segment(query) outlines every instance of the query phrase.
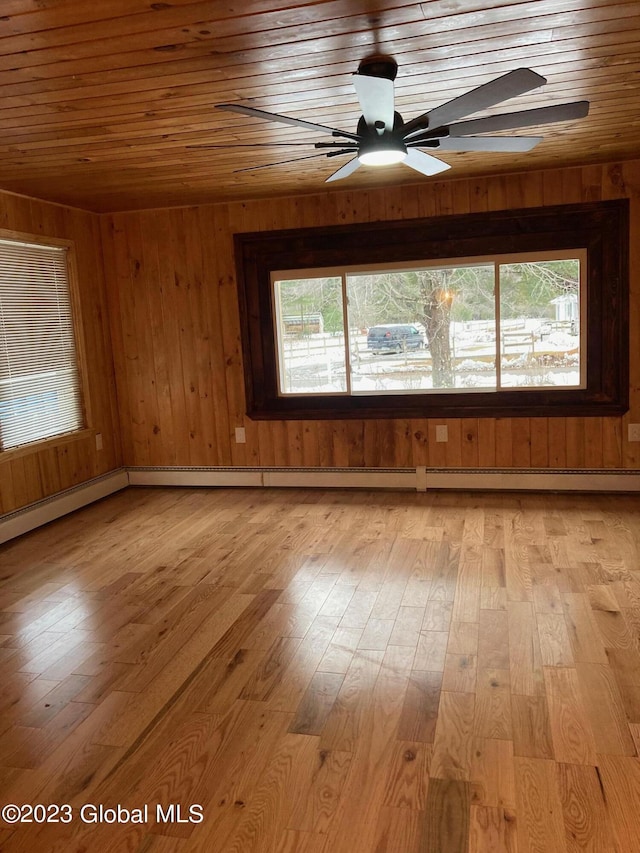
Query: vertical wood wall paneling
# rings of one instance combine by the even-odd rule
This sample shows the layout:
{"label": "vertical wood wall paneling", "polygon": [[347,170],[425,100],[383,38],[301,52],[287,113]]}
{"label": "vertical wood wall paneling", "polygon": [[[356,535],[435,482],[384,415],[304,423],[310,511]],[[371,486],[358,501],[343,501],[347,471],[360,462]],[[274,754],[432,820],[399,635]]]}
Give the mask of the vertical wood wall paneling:
{"label": "vertical wood wall paneling", "polygon": [[189,225],[191,230],[190,241],[199,243],[203,260],[203,309],[205,313],[207,333],[207,340],[202,343],[207,355],[207,368],[213,401],[212,418],[215,422],[215,442],[208,457],[211,465],[227,465],[231,463],[229,411],[227,401],[226,371],[221,368],[225,359],[224,342],[220,331],[222,324],[218,280],[219,282],[217,244],[224,224],[220,218],[215,216],[215,207],[207,207],[200,209],[193,209]]}
{"label": "vertical wood wall paneling", "polygon": [[610,417],[602,419],[603,431],[603,468],[620,468],[622,465],[622,437],[623,419]]}
{"label": "vertical wood wall paneling", "polygon": [[484,468],[496,467],[496,419],[482,418],[478,420],[478,466]]}
{"label": "vertical wood wall paneling", "polygon": [[426,466],[430,464],[429,445],[429,422],[416,419],[408,421],[410,432],[409,440],[411,445],[408,457],[414,466]]}
{"label": "vertical wood wall paneling", "polygon": [[[126,281],[122,280],[125,275],[126,257],[124,241],[122,217],[101,217],[100,221],[105,273],[108,269],[107,279],[109,288],[109,316],[113,355],[119,424],[131,424],[132,414],[132,365],[127,356],[129,345],[128,337],[131,325],[125,323],[126,314],[123,308],[123,303],[130,299],[131,289]],[[132,442],[132,429],[119,430],[123,459],[135,458]]]}
{"label": "vertical wood wall paneling", "polygon": [[229,415],[229,427],[231,446],[231,461],[233,466],[247,466],[247,446],[235,442],[234,431],[236,427],[243,426],[245,421],[244,382],[242,371],[241,349],[233,240],[233,233],[256,230],[256,216],[253,207],[244,203],[235,203],[220,209],[221,225],[226,232],[224,239],[220,239],[220,232],[216,236],[216,246],[218,265],[218,290],[220,303],[221,325],[220,331],[224,349],[224,367],[226,375],[227,400]]}
{"label": "vertical wood wall paneling", "polygon": [[[68,441],[39,443],[25,452],[0,454],[0,514],[8,513],[118,467],[122,464],[112,347],[100,230],[100,218],[90,213],[0,192],[0,227],[24,233],[73,241],[78,279],[78,293],[82,323],[82,345],[86,358],[86,394],[91,428],[103,435],[103,450],[97,451],[94,435]],[[130,384],[124,383],[125,406],[131,393]],[[122,241],[109,238],[110,247]],[[118,293],[125,289],[119,281]]]}
{"label": "vertical wood wall paneling", "polygon": [[[105,216],[106,269],[115,342],[125,464],[139,465],[152,458],[152,464],[393,467],[434,466],[553,468],[640,468],[640,446],[626,441],[626,423],[640,419],[640,360],[632,356],[640,350],[640,160],[623,163],[482,178],[429,181],[402,188],[321,192],[315,195],[193,207],[180,212],[154,211]],[[631,198],[631,412],[623,418],[423,419],[389,421],[255,422],[246,417],[233,245],[234,232],[337,224],[565,203],[621,197]],[[151,324],[161,322],[152,335],[153,357],[143,348],[145,316],[131,290],[144,292]],[[148,433],[148,401],[141,403],[150,388],[157,388],[157,422]],[[134,276],[126,273],[134,248],[145,262]],[[449,442],[435,443],[435,427],[439,422],[449,426]],[[234,427],[246,426],[247,444],[235,444]]]}
{"label": "vertical wood wall paneling", "polygon": [[529,420],[530,430],[530,462],[532,468],[544,468],[548,467],[548,418],[540,417],[538,418],[532,418]]}
{"label": "vertical wood wall paneling", "polygon": [[512,446],[511,451],[512,463],[515,467],[522,468],[527,468],[531,467],[531,442],[530,419],[521,417],[511,420],[511,438]]}
{"label": "vertical wood wall paneling", "polygon": [[[212,386],[211,334],[207,296],[207,274],[203,258],[203,245],[197,225],[197,213],[191,208],[181,209],[181,226],[183,235],[185,264],[184,274],[189,311],[193,318],[193,325],[191,329],[193,347],[187,396],[189,417],[192,422],[191,455],[194,459],[210,459],[217,442],[217,427]],[[191,347],[185,335],[183,339],[183,350],[186,354]]]}
{"label": "vertical wood wall paneling", "polygon": [[177,465],[189,465],[191,461],[190,452],[190,426],[187,411],[187,396],[189,392],[185,385],[185,361],[189,361],[194,346],[188,330],[193,322],[188,313],[188,303],[186,299],[186,284],[183,276],[184,258],[184,246],[183,235],[176,232],[179,227],[179,210],[161,211],[159,221],[159,272],[162,295],[162,325],[165,343],[169,346],[170,357],[167,361],[171,395],[171,407]]}
{"label": "vertical wood wall paneling", "polygon": [[[170,418],[161,419],[157,404],[156,389],[158,381],[162,382],[162,371],[155,362],[153,350],[153,339],[157,340],[159,346],[163,345],[164,329],[157,330],[153,309],[161,310],[161,300],[155,299],[149,306],[147,302],[147,282],[160,282],[160,265],[157,258],[159,241],[149,244],[145,237],[146,216],[128,222],[125,232],[127,248],[126,265],[131,292],[126,309],[135,320],[135,332],[127,336],[135,341],[134,372],[136,379],[136,393],[134,402],[133,443],[145,465],[160,457],[152,450],[161,443],[167,459],[172,459],[167,464],[172,464],[176,461],[171,440]],[[152,375],[148,369],[150,365],[154,366]],[[160,437],[162,430],[167,434]],[[156,227],[162,227],[158,221]]]}

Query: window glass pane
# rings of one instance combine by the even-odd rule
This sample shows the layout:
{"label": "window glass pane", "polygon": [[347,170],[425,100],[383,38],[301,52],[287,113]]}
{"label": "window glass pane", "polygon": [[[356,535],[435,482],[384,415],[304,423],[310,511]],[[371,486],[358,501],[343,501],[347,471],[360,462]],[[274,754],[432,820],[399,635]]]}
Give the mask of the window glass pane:
{"label": "window glass pane", "polygon": [[581,386],[580,357],[580,261],[576,259],[533,261],[500,265],[501,387],[518,388],[561,386]]}
{"label": "window glass pane", "polygon": [[279,358],[279,372],[280,394],[305,394],[344,393],[347,389],[345,335],[341,276],[274,281],[276,327]]}
{"label": "window glass pane", "polygon": [[477,388],[496,388],[495,352],[494,264],[351,274],[347,275],[347,288],[351,351],[352,387],[354,391],[367,394],[421,392],[439,389],[472,391]]}

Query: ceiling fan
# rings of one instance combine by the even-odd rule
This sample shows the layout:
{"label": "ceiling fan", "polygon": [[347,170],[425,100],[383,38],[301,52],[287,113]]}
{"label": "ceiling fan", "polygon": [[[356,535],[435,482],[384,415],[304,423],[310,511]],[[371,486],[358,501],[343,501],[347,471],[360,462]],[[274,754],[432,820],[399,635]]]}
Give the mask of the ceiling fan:
{"label": "ceiling fan", "polygon": [[[381,166],[402,163],[427,176],[435,175],[450,168],[449,164],[421,149],[433,151],[459,151],[528,152],[542,140],[542,136],[475,136],[483,133],[529,127],[581,118],[589,113],[589,101],[580,101],[459,121],[468,116],[544,85],[547,79],[529,69],[520,68],[507,73],[406,122],[394,108],[394,83],[398,65],[392,57],[374,56],[362,61],[353,77],[356,93],[362,113],[354,133],[296,118],[237,104],[217,104],[219,109],[328,134],[341,141],[314,143],[314,149],[322,149],[322,153],[236,170],[248,171],[320,156],[332,157],[351,154],[356,155],[326,179],[328,183],[348,177],[360,166]],[[272,143],[257,143],[227,145],[205,144],[187,146],[193,148],[271,147]],[[282,142],[275,146],[298,146],[313,144],[308,142]]]}

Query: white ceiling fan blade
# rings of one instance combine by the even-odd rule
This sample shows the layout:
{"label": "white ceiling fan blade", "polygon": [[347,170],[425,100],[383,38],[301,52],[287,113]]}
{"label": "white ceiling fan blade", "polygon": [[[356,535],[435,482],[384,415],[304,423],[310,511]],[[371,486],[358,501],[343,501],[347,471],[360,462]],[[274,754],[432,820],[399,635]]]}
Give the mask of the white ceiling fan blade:
{"label": "white ceiling fan blade", "polygon": [[326,180],[326,182],[331,182],[345,178],[352,174],[361,164],[357,156],[355,157],[340,168],[329,177]]}
{"label": "white ceiling fan blade", "polygon": [[366,123],[369,127],[374,127],[377,122],[383,122],[387,131],[392,131],[394,120],[394,82],[385,78],[376,77],[355,73],[354,78],[354,84],[359,103]]}
{"label": "white ceiling fan blade", "polygon": [[524,152],[530,151],[542,141],[543,137],[492,137],[449,137],[439,140],[438,149],[452,151]]}
{"label": "white ceiling fan blade", "polygon": [[429,154],[413,148],[409,148],[407,152],[407,156],[403,162],[406,165],[425,175],[429,176],[434,175],[449,169],[450,165]]}

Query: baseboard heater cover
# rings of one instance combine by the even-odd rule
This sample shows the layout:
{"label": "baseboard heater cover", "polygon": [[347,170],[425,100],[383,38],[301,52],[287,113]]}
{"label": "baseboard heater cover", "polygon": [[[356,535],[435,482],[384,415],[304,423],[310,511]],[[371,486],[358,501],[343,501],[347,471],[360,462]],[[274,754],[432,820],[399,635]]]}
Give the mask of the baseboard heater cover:
{"label": "baseboard heater cover", "polygon": [[94,502],[127,487],[130,483],[126,469],[118,469],[41,500],[8,514],[0,515],[0,543],[3,543]]}
{"label": "baseboard heater cover", "polygon": [[428,468],[421,466],[415,468],[334,468],[184,467],[137,467],[128,469],[130,486],[193,486],[215,487],[236,486],[263,487],[405,489],[420,491],[438,490],[571,491],[598,492],[640,492],[640,471],[621,469],[502,469]]}
{"label": "baseboard heater cover", "polygon": [[621,469],[611,470],[589,469],[495,469],[430,468],[420,466],[416,468],[281,468],[217,467],[139,467],[118,469],[8,514],[0,515],[0,544],[130,486],[231,487],[353,488],[428,491],[437,490],[484,491],[558,491],[626,493],[640,493],[640,471]]}

